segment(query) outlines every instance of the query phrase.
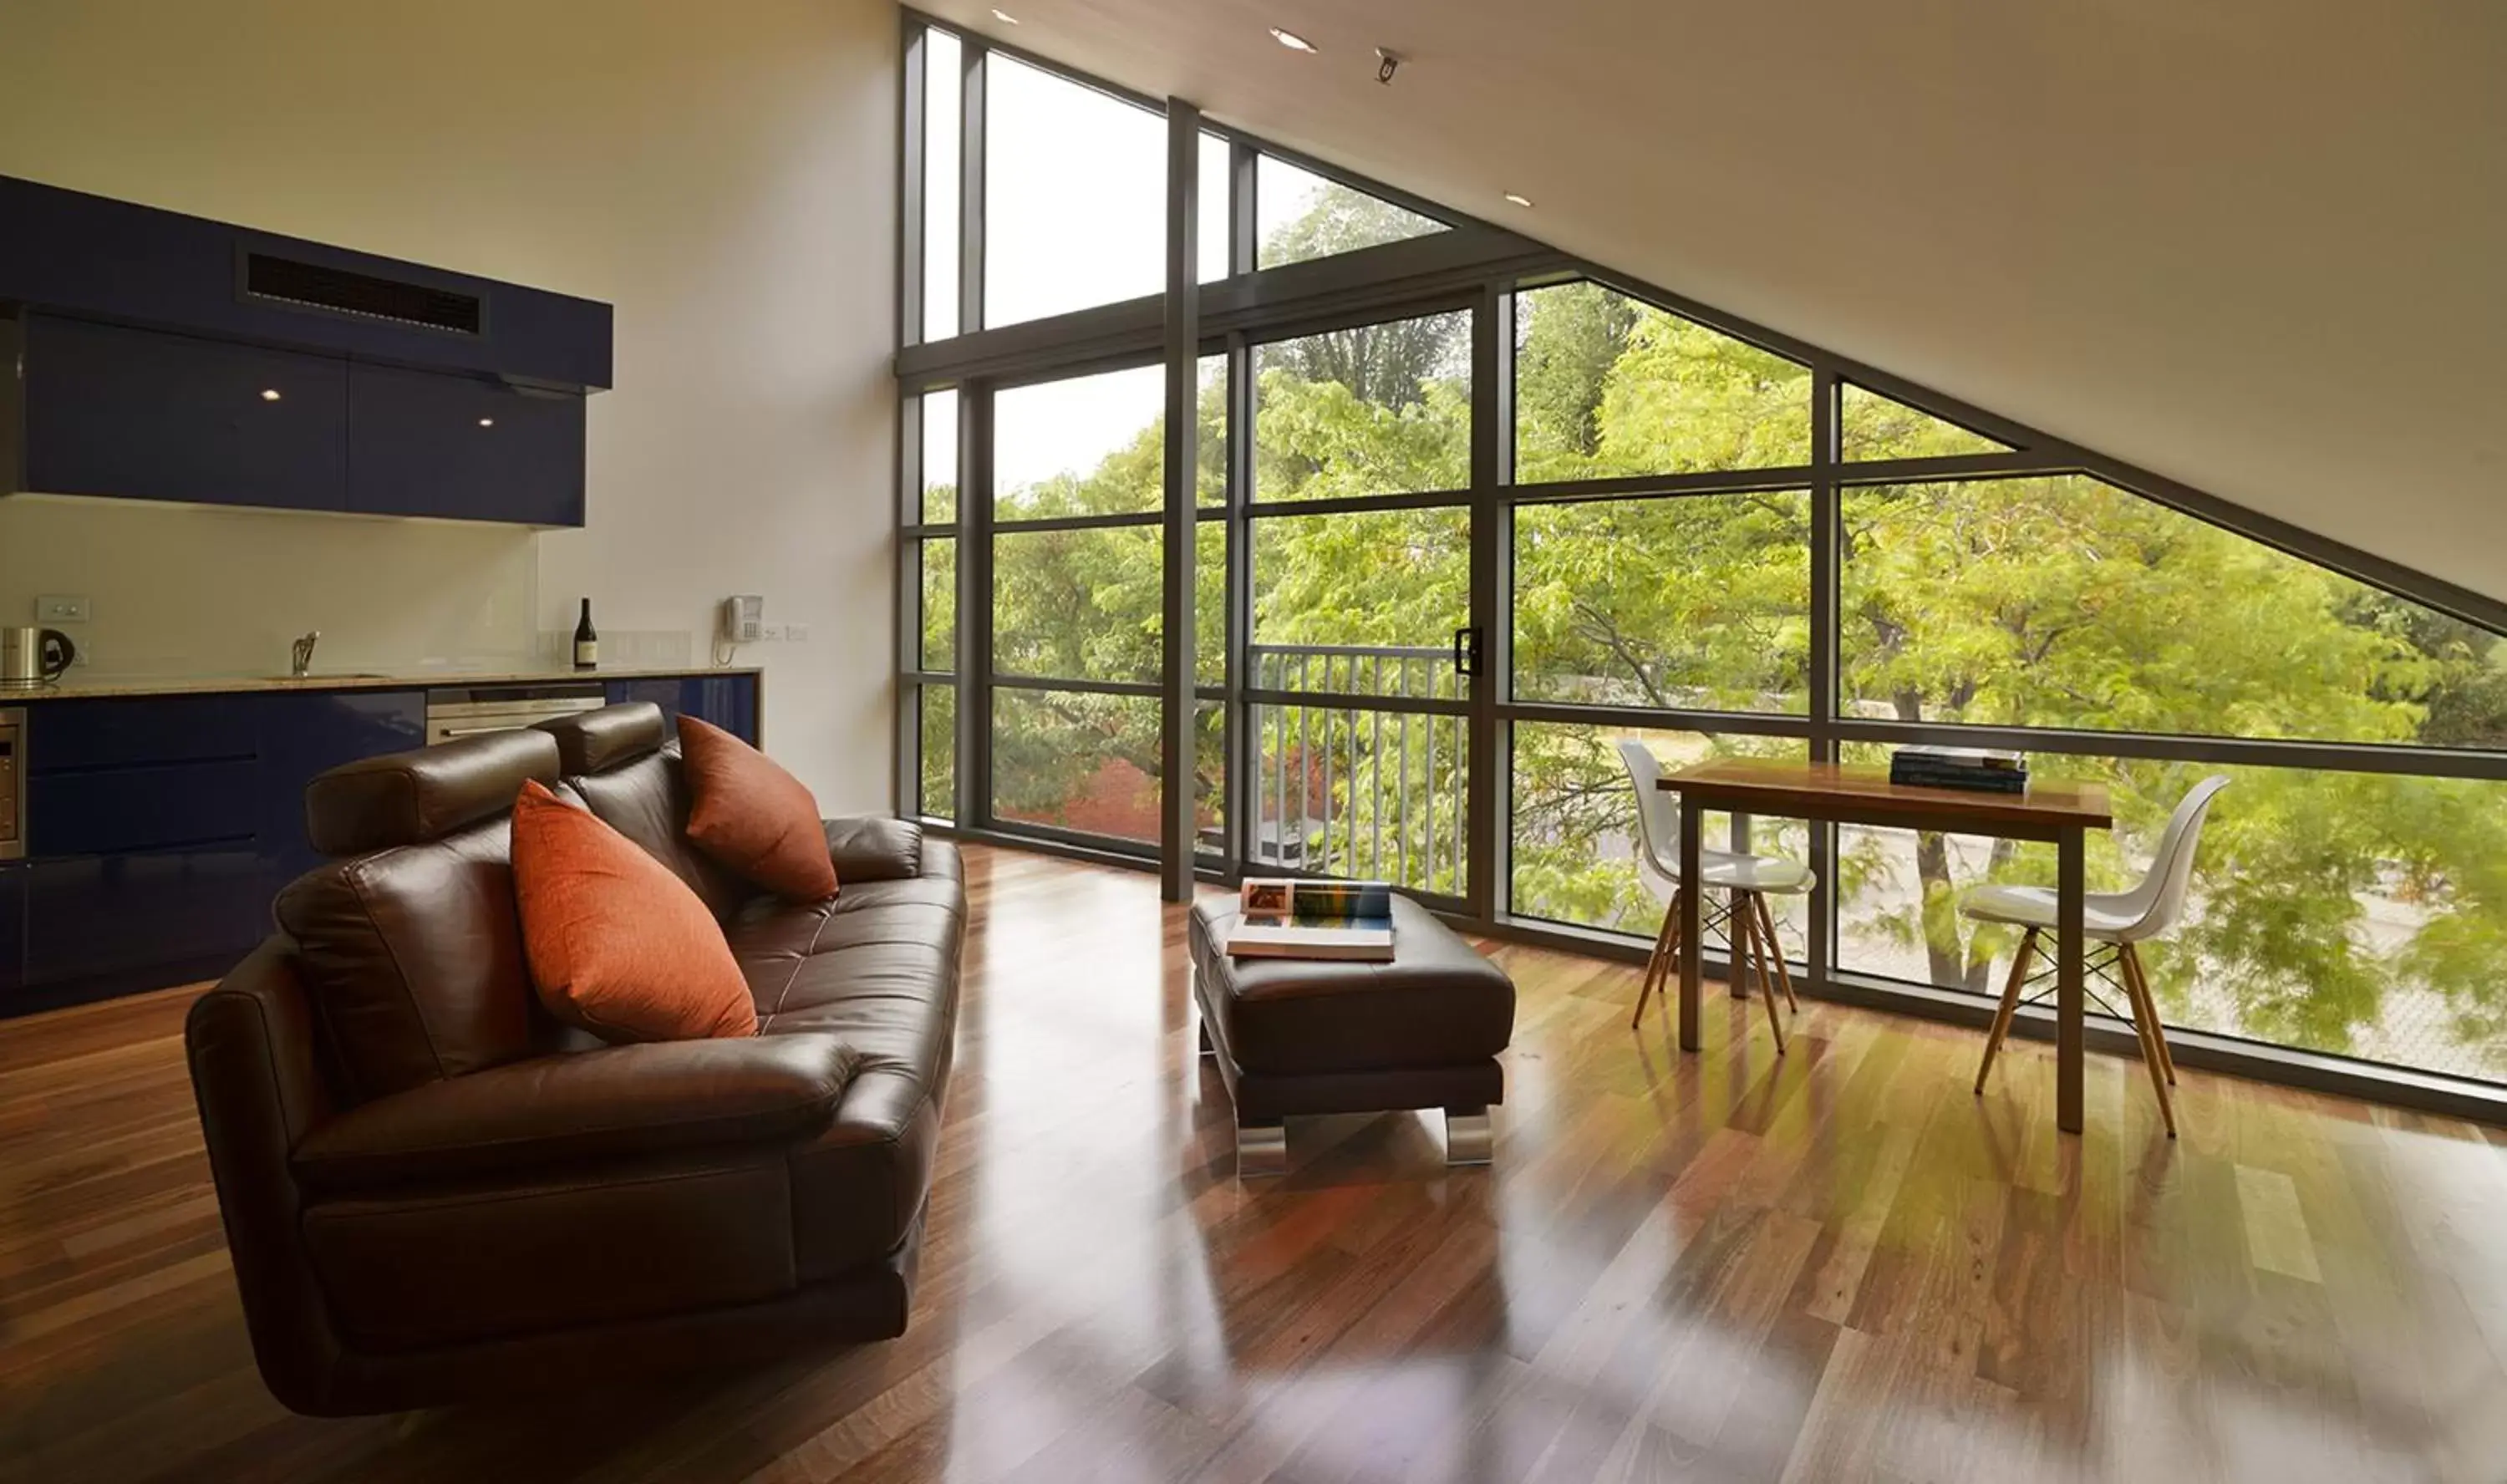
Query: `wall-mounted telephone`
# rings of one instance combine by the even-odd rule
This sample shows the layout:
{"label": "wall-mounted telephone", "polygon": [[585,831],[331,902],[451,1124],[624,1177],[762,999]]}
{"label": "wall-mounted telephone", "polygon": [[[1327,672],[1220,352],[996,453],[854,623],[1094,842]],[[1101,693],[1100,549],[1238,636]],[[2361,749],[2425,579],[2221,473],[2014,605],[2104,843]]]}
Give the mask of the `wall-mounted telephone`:
{"label": "wall-mounted telephone", "polygon": [[735,644],[756,642],[761,639],[763,627],[763,597],[753,596],[731,596],[723,599],[720,610],[720,636],[723,642]]}

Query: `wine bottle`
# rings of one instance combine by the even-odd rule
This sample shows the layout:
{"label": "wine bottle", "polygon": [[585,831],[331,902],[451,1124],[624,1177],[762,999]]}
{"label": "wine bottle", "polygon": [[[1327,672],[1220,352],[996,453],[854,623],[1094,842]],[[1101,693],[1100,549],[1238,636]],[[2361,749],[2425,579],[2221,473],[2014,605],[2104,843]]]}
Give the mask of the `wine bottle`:
{"label": "wine bottle", "polygon": [[596,669],[598,661],[598,636],[592,620],[589,597],[582,598],[579,618],[573,636],[573,666],[580,670]]}

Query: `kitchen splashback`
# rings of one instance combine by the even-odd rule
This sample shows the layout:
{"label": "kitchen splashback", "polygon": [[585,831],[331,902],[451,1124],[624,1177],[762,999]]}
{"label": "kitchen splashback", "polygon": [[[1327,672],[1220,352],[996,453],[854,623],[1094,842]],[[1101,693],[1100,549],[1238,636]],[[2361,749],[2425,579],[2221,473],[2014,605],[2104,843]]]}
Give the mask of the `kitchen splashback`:
{"label": "kitchen splashback", "polygon": [[92,617],[69,631],[90,659],[90,676],[284,672],[290,639],[309,629],[323,632],[315,666],[326,670],[520,667],[533,660],[536,641],[536,533],[511,526],[21,495],[0,503],[0,623],[29,624],[38,594],[84,595]]}

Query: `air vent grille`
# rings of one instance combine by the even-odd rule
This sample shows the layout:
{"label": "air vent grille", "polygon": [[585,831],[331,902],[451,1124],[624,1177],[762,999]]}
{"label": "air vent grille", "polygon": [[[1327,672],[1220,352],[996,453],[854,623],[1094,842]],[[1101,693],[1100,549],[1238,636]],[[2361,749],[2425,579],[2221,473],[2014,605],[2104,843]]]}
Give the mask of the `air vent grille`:
{"label": "air vent grille", "polygon": [[475,337],[482,331],[484,305],[479,297],[267,254],[247,254],[245,289],[250,297],[319,308],[361,317],[427,327]]}

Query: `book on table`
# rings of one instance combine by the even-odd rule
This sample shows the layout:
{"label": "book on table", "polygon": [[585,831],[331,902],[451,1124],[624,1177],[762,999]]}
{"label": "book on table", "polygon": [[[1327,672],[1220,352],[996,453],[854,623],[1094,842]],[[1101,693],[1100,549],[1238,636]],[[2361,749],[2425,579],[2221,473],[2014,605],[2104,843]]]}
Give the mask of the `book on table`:
{"label": "book on table", "polygon": [[2015,751],[1963,747],[1912,745],[1899,748],[1891,758],[1891,781],[1898,784],[2016,793],[2025,792],[2029,781],[2025,756]]}
{"label": "book on table", "polygon": [[1226,942],[1225,953],[1236,958],[1284,958],[1383,962],[1394,959],[1394,935],[1391,918],[1392,886],[1379,882],[1334,882],[1257,878],[1245,881],[1240,890],[1240,916]]}

